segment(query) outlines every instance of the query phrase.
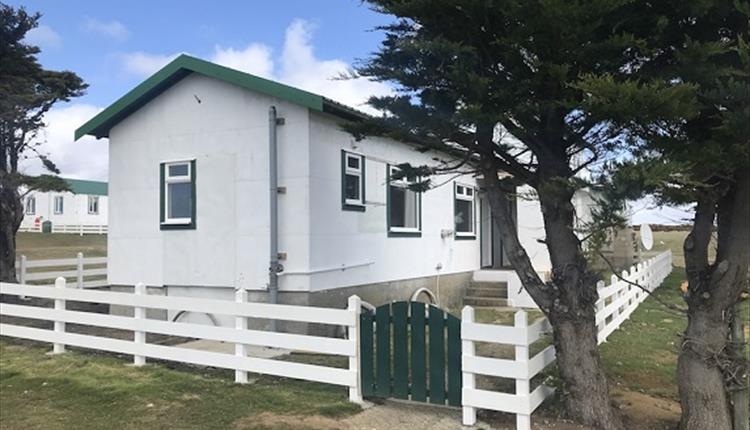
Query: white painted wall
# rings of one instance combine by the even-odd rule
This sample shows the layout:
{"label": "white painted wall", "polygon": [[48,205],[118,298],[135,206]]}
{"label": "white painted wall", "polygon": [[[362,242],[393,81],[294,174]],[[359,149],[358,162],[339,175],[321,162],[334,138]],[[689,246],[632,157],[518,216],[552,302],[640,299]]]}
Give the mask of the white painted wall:
{"label": "white painted wall", "polygon": [[[305,108],[245,90],[218,80],[194,74],[180,81],[114,127],[110,133],[110,209],[112,214],[108,239],[109,283],[128,285],[141,282],[151,285],[187,285],[239,287],[256,290],[266,289],[268,260],[268,107],[275,104],[280,116],[286,118],[286,125],[279,127],[279,182],[288,189],[280,200],[280,248],[289,252],[290,259],[284,263],[291,269],[307,270],[308,262],[309,209],[308,170],[308,112]],[[197,229],[161,231],[159,227],[159,164],[164,161],[196,158]],[[305,282],[296,282],[294,288],[305,289]]]}
{"label": "white painted wall", "polygon": [[[26,214],[26,197],[23,198],[24,210],[24,218],[21,225],[22,228],[34,228],[37,218],[41,222],[49,220],[55,224],[64,225],[108,225],[108,196],[99,196],[99,214],[88,214],[88,195],[82,194],[74,194],[70,192],[38,192],[36,191],[29,194],[34,196],[36,200],[36,209],[34,214]],[[64,201],[63,206],[63,214],[54,214],[54,196],[62,196]]]}
{"label": "white painted wall", "polygon": [[[385,165],[407,162],[414,164],[436,163],[437,153],[422,153],[407,145],[378,137],[358,142],[340,128],[335,117],[243,89],[195,73],[181,80],[110,130],[109,202],[111,215],[108,242],[109,266],[108,283],[118,285],[132,285],[138,282],[154,285],[244,288],[259,291],[267,288],[268,246],[268,107],[274,105],[286,124],[278,128],[279,154],[279,185],[287,190],[279,196],[279,250],[286,254],[284,274],[280,278],[280,291],[313,291],[476,270],[480,267],[480,240],[458,240],[441,237],[441,230],[454,230],[453,182],[476,186],[474,177],[461,177],[422,195],[422,237],[387,237]],[[159,166],[161,162],[196,159],[197,230],[159,230]],[[350,212],[341,209],[341,149],[363,154],[366,158],[366,212]],[[545,246],[536,241],[545,235],[538,202],[518,201],[519,234],[538,271],[550,270]],[[436,183],[449,178],[437,177]]]}
{"label": "white painted wall", "polygon": [[[310,119],[310,138],[312,149],[310,157],[311,191],[311,223],[310,262],[311,270],[326,272],[311,274],[310,285],[312,291],[362,284],[366,284],[477,270],[480,264],[479,240],[456,240],[452,237],[441,238],[441,230],[454,230],[453,181],[422,194],[422,237],[388,237],[386,214],[386,165],[408,162],[414,165],[435,164],[434,157],[446,157],[433,152],[421,153],[410,146],[387,139],[371,138],[358,142],[339,128],[333,116],[312,112]],[[366,212],[343,211],[341,207],[341,149],[365,155],[366,197]],[[454,180],[465,185],[476,186],[476,180],[468,175]],[[433,177],[434,184],[446,181],[448,176]],[[327,271],[329,268],[356,266],[346,270]],[[475,216],[475,232],[479,231],[479,217]],[[291,278],[301,278],[303,275],[287,275]],[[435,268],[442,265],[440,272]]]}
{"label": "white painted wall", "polygon": [[[519,199],[518,207],[519,238],[531,259],[533,266],[544,280],[550,279],[552,266],[546,245],[540,242],[546,236],[540,204],[537,199]],[[533,308],[537,307],[533,300],[523,287],[520,280],[515,272],[509,271],[500,280],[508,283],[508,294],[509,302],[512,306]],[[583,223],[591,221],[592,215],[591,211],[595,204],[593,197],[588,190],[580,190],[575,193],[572,202],[576,211],[576,226],[581,227]],[[525,186],[519,189],[519,194],[531,195],[532,191],[530,187]]]}

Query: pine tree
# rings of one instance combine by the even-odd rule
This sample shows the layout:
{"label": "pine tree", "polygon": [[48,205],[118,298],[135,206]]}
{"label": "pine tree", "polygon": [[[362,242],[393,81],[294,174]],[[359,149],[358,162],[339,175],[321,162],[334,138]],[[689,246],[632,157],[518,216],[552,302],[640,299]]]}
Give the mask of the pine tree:
{"label": "pine tree", "polygon": [[[28,14],[23,7],[15,9],[0,2],[0,282],[15,282],[15,237],[23,218],[20,188],[27,192],[32,190],[59,191],[68,189],[67,183],[57,176],[59,171],[51,159],[37,150],[41,142],[36,139],[38,131],[44,127],[44,115],[59,101],[65,101],[82,94],[86,86],[77,75],[69,71],[57,72],[43,69],[35,57],[40,51],[38,47],[28,45],[24,40],[26,33],[38,25],[40,14]],[[45,168],[51,173],[34,177],[26,175],[19,171],[19,162],[30,157],[39,159]]]}
{"label": "pine tree", "polygon": [[[628,74],[644,41],[621,29],[636,17],[628,12],[631,1],[526,1],[370,0],[374,10],[397,17],[393,24],[382,27],[386,37],[378,51],[357,66],[356,74],[395,85],[397,95],[370,99],[369,105],[386,113],[381,117],[349,125],[348,130],[359,139],[367,135],[383,135],[416,143],[456,155],[455,164],[435,166],[404,166],[404,174],[427,175],[454,169],[469,163],[476,167],[483,179],[483,187],[509,259],[527,291],[551,321],[560,374],[565,384],[563,398],[571,415],[596,428],[617,429],[624,426],[609,402],[608,386],[599,355],[594,314],[597,275],[591,272],[574,227],[576,214],[571,201],[576,191],[588,185],[582,172],[622,150],[631,142],[627,130],[603,119],[584,107],[588,94],[578,85],[586,75],[607,76],[616,81]],[[511,211],[511,195],[517,186],[529,186],[535,191],[541,205],[552,268],[551,281],[542,280],[519,242]],[[653,83],[644,115],[652,108],[669,109],[672,116],[691,106],[694,91],[689,85]],[[502,139],[507,132],[516,139]]]}
{"label": "pine tree", "polygon": [[[748,372],[744,346],[730,343],[730,322],[743,316],[735,315],[741,292],[747,290],[750,261],[750,46],[750,6],[747,2],[718,0],[714,1],[669,1],[644,4],[639,13],[647,17],[633,32],[646,35],[640,56],[642,64],[627,81],[618,81],[609,76],[589,76],[581,86],[589,93],[588,107],[640,137],[640,144],[631,151],[634,158],[620,165],[617,181],[628,185],[622,188],[637,191],[631,198],[648,192],[664,204],[694,204],[695,214],[691,230],[684,243],[686,276],[688,280],[688,325],[681,344],[678,363],[678,381],[682,407],[681,429],[731,429],[733,417],[735,430],[748,429]],[[612,103],[648,97],[647,82],[683,82],[694,89],[693,113],[688,115],[643,116],[638,109],[611,110]],[[716,256],[711,262],[708,250],[716,245]],[[733,397],[734,417],[729,402]]]}

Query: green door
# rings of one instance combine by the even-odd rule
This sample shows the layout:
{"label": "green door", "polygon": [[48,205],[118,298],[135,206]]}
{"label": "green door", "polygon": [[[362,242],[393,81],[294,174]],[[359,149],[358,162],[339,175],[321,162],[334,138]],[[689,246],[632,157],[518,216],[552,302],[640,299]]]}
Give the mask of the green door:
{"label": "green door", "polygon": [[460,319],[437,307],[419,302],[395,302],[380,306],[373,312],[366,312],[361,315],[361,334],[362,388],[364,397],[394,398],[443,405],[460,406],[462,382],[461,373],[461,350]]}

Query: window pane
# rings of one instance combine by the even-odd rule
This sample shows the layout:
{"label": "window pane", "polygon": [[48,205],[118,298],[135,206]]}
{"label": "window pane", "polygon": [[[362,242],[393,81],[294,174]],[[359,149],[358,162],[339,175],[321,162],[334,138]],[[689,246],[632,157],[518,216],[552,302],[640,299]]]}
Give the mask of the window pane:
{"label": "window pane", "polygon": [[358,157],[351,156],[347,156],[347,166],[350,168],[355,169],[359,169],[360,165],[360,158]]}
{"label": "window pane", "polygon": [[390,224],[392,227],[415,228],[419,228],[419,195],[417,192],[400,187],[395,186],[391,186],[390,205]]}
{"label": "window pane", "polygon": [[405,227],[405,208],[406,190],[400,187],[390,186],[390,225],[393,227]]}
{"label": "window pane", "polygon": [[351,175],[347,174],[345,177],[345,199],[350,200],[360,200],[360,177],[355,175]]}
{"label": "window pane", "polygon": [[456,200],[456,204],[455,227],[457,232],[468,233],[473,232],[473,202],[465,200]]}
{"label": "window pane", "polygon": [[188,174],[188,164],[176,164],[174,165],[169,165],[168,168],[168,174],[170,177],[179,176],[187,176]]}
{"label": "window pane", "polygon": [[405,213],[404,217],[405,221],[405,227],[414,228],[418,228],[418,209],[419,211],[418,203],[419,205],[418,198],[419,196],[417,192],[410,190],[405,190]]}
{"label": "window pane", "polygon": [[192,187],[190,183],[175,183],[173,184],[168,184],[168,218],[191,218],[192,212]]}

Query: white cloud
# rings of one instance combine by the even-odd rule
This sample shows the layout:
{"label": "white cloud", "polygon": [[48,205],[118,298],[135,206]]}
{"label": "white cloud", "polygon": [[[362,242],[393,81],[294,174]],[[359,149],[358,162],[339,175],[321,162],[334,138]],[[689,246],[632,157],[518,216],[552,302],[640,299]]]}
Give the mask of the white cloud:
{"label": "white cloud", "polygon": [[168,55],[156,54],[152,54],[139,51],[125,54],[124,53],[121,57],[124,69],[128,73],[144,77],[150,76],[180,55],[179,53]]}
{"label": "white cloud", "polygon": [[271,56],[271,49],[266,45],[259,43],[253,43],[242,49],[226,48],[216,45],[211,61],[221,65],[266,78],[273,78],[273,71],[274,65]]}
{"label": "white cloud", "polygon": [[370,96],[387,94],[391,92],[390,88],[382,83],[372,82],[362,78],[342,80],[336,78],[350,69],[349,64],[339,59],[318,59],[315,55],[311,40],[314,28],[310,23],[296,18],[286,30],[284,46],[281,57],[281,71],[278,77],[280,81],[305,90],[322,95],[348,105],[367,111],[372,110],[363,104]]}
{"label": "white cloud", "polygon": [[[40,153],[48,155],[61,171],[61,176],[88,179],[107,180],[108,164],[108,145],[106,140],[97,140],[90,136],[83,137],[77,141],[73,141],[75,129],[96,115],[102,108],[87,104],[71,104],[57,108],[53,108],[45,116],[46,126],[37,137],[37,141],[43,143],[38,148]],[[23,161],[21,167],[24,172],[30,174],[46,173],[40,161],[33,157]]]}
{"label": "white cloud", "polygon": [[43,49],[56,48],[60,47],[62,44],[62,37],[50,27],[46,25],[40,25],[37,27],[32,29],[26,33],[24,40],[27,43],[31,45],[38,46]]}
{"label": "white cloud", "polygon": [[85,25],[85,29],[90,32],[96,33],[110,37],[118,41],[124,41],[129,37],[130,33],[126,26],[120,22],[116,20],[105,22],[92,18],[87,18]]}
{"label": "white cloud", "polygon": [[655,224],[684,224],[690,222],[694,216],[694,212],[691,206],[658,206],[652,198],[647,197],[634,202],[629,205],[629,213],[632,225],[639,225],[644,223]]}
{"label": "white cloud", "polygon": [[[216,44],[210,60],[218,64],[277,81],[327,97],[353,107],[372,112],[364,103],[370,96],[388,94],[392,90],[385,84],[361,79],[336,79],[350,70],[350,64],[340,59],[321,59],[316,57],[312,40],[314,26],[304,20],[296,19],[286,28],[284,45],[278,58],[273,57],[271,48],[261,43],[251,43],[243,48],[225,47]],[[152,54],[144,52],[135,52],[122,55],[124,71],[142,77],[151,75],[179,55]]]}

